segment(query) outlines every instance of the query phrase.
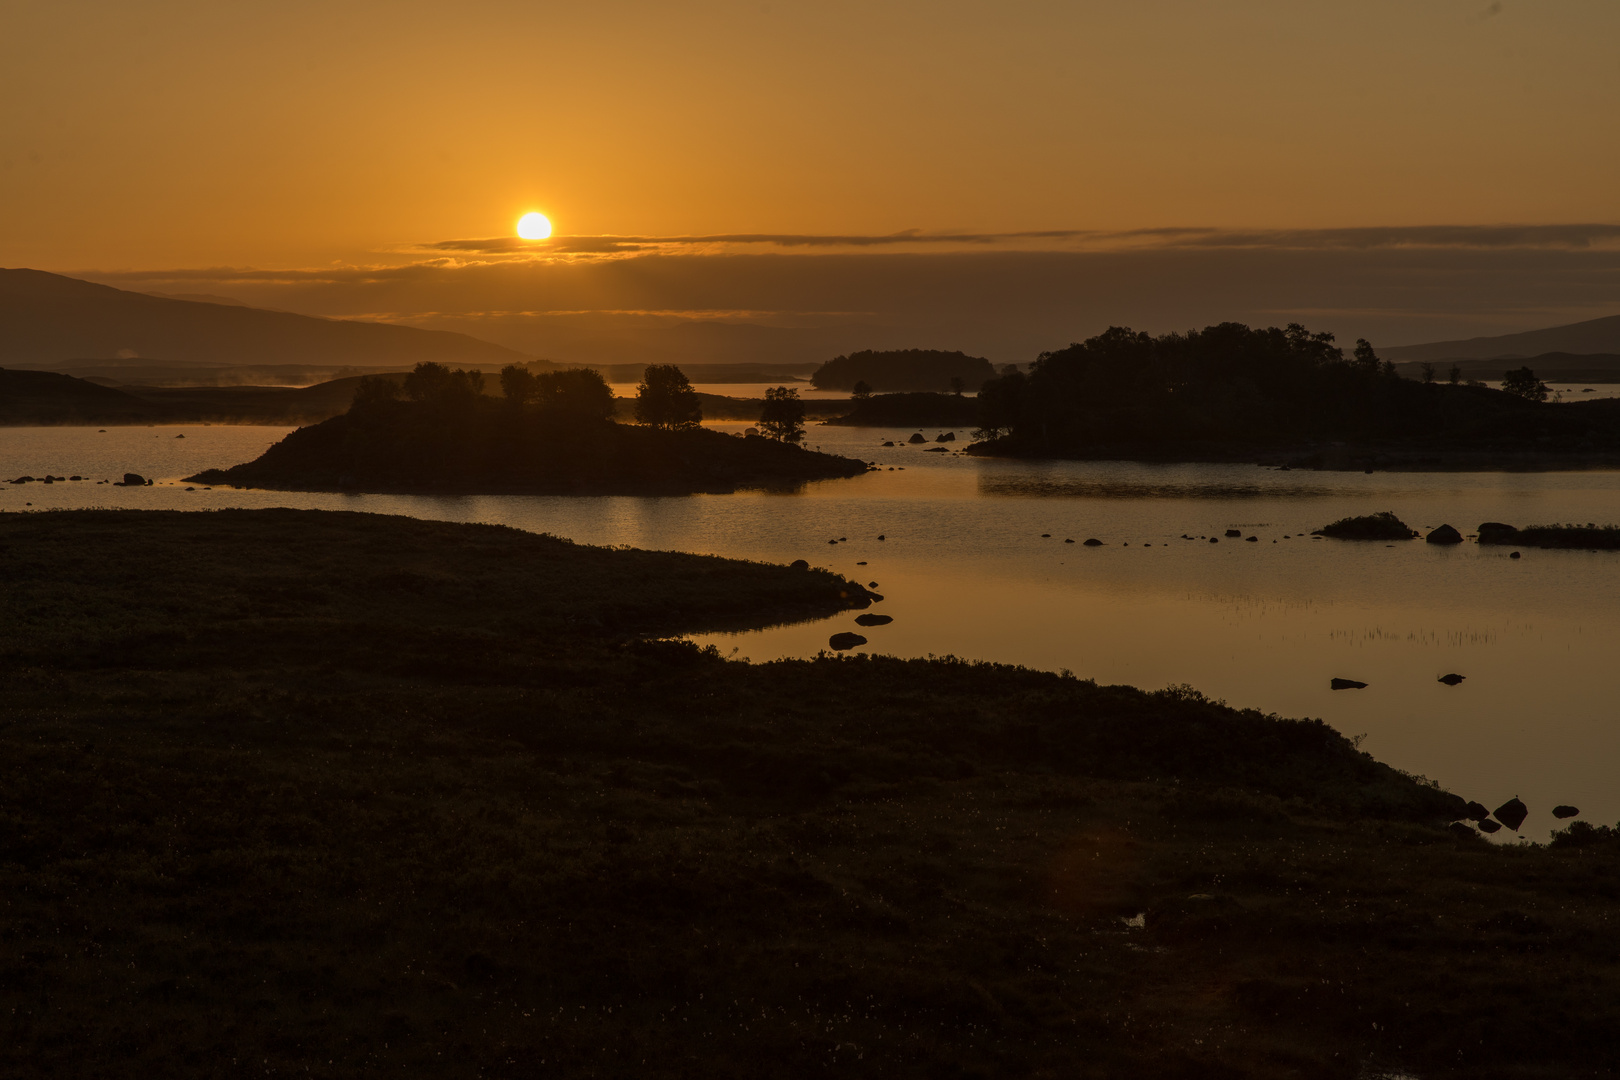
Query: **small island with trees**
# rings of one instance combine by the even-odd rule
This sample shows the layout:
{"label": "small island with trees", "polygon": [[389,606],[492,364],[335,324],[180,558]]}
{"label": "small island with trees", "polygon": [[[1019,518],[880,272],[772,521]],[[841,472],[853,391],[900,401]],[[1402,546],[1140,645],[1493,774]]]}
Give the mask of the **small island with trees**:
{"label": "small island with trees", "polygon": [[724,493],[746,488],[794,487],[809,481],[854,476],[869,469],[863,461],[802,449],[803,412],[795,391],[782,387],[766,402],[765,435],[734,436],[703,428],[701,402],[684,374],[673,365],[649,365],[635,404],[636,425],[613,422],[614,396],[598,371],[586,369],[533,372],[514,364],[500,372],[501,398],[483,393],[483,374],[424,362],[402,381],[378,377],[361,380],[347,413],[291,433],[255,461],[186,478],[189,482],[294,490],[433,491],[467,493],[636,494]]}

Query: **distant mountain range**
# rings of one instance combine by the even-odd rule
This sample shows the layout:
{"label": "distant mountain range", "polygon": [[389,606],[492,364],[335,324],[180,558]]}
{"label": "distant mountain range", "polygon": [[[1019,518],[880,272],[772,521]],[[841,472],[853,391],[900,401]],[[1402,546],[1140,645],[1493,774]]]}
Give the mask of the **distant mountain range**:
{"label": "distant mountain range", "polygon": [[210,300],[168,298],[132,292],[36,270],[0,268],[0,367],[23,367],[40,370],[125,368],[214,366],[227,367],[278,365],[342,368],[408,368],[419,362],[431,361],[492,370],[533,359],[514,350],[459,333],[368,322],[319,318]]}
{"label": "distant mountain range", "polygon": [[1382,357],[1395,362],[1422,361],[1525,359],[1552,353],[1588,355],[1620,353],[1620,314],[1546,329],[1503,335],[1377,349]]}

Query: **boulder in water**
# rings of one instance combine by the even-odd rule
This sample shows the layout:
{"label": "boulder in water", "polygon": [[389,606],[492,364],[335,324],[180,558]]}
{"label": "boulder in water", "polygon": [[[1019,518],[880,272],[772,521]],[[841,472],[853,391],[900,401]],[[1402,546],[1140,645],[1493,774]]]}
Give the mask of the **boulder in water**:
{"label": "boulder in water", "polygon": [[1494,817],[1516,833],[1528,815],[1528,808],[1522,801],[1515,797],[1496,809],[1493,813]]}
{"label": "boulder in water", "polygon": [[1560,820],[1578,816],[1580,812],[1578,808],[1564,803],[1553,808],[1552,813],[1554,817]]}
{"label": "boulder in water", "polygon": [[919,444],[926,443],[927,441],[926,437],[919,432],[916,432],[906,441],[911,444]]}
{"label": "boulder in water", "polygon": [[834,651],[845,651],[867,644],[867,639],[861,635],[850,632],[841,632],[830,636],[829,645]]}
{"label": "boulder in water", "polygon": [[1450,673],[1440,677],[1437,681],[1449,686],[1456,686],[1466,679],[1465,677],[1456,673]]}
{"label": "boulder in water", "polygon": [[131,473],[126,473],[118,486],[145,486],[146,482],[145,478],[139,474]]}
{"label": "boulder in water", "polygon": [[1368,684],[1364,682],[1350,679],[1338,678],[1332,678],[1330,682],[1330,688],[1334,690],[1351,689],[1358,689],[1365,688]]}
{"label": "boulder in water", "polygon": [[1499,522],[1483,522],[1477,528],[1478,544],[1507,544],[1512,543],[1518,531],[1514,526]]}
{"label": "boulder in water", "polygon": [[1457,530],[1448,524],[1443,524],[1429,533],[1425,538],[1427,543],[1434,544],[1449,545],[1462,543],[1463,538]]}
{"label": "boulder in water", "polygon": [[889,616],[872,613],[864,613],[856,617],[855,622],[859,625],[864,627],[885,625],[893,622],[893,617]]}
{"label": "boulder in water", "polygon": [[936,439],[936,442],[952,442],[956,440],[956,437],[954,431],[941,433]]}
{"label": "boulder in water", "polygon": [[1095,538],[1089,538],[1083,542],[1083,546],[1095,547],[1098,546],[1103,546],[1103,542]]}
{"label": "boulder in water", "polygon": [[1238,538],[1242,536],[1241,530],[1237,529],[1226,529],[1223,536],[1230,538]]}

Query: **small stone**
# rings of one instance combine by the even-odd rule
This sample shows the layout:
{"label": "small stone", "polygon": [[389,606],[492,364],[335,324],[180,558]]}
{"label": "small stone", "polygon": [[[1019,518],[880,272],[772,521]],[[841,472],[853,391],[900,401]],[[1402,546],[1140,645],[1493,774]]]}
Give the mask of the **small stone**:
{"label": "small stone", "polygon": [[1072,544],[1076,542],[1071,538],[1066,538],[1063,542],[1067,544]]}
{"label": "small stone", "polygon": [[1521,552],[1515,551],[1510,553],[1509,558],[1514,560],[1521,559]]}
{"label": "small stone", "polygon": [[1449,686],[1456,686],[1466,679],[1465,677],[1456,673],[1450,673],[1440,677],[1437,681]]}
{"label": "small stone", "polygon": [[1258,542],[1258,537],[1252,535],[1245,538],[1245,542]]}
{"label": "small stone", "polygon": [[1209,537],[1209,543],[1214,544],[1219,543],[1219,539],[1215,537]]}
{"label": "small stone", "polygon": [[1225,537],[1232,538],[1237,538],[1242,536],[1241,530],[1235,529],[1226,529],[1224,535]]}

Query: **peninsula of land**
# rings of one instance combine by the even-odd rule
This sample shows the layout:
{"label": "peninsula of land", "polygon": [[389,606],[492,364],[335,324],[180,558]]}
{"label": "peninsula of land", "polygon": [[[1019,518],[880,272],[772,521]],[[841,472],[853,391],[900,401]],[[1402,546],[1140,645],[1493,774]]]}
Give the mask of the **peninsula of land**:
{"label": "peninsula of land", "polygon": [[1619,1067],[1611,1005],[1620,993],[1620,840],[1611,828],[1576,825],[1547,845],[1490,846],[1464,824],[1464,800],[1376,762],[1326,725],[1228,708],[1182,688],[1152,693],[995,664],[856,656],[748,665],[671,637],[821,615],[843,630],[879,598],[829,572],[686,555],[584,547],[506,528],[332,512],[230,510],[210,513],[96,511],[0,515],[0,890],[7,904],[0,954],[0,1068],[9,1076],[213,1077],[243,1071],[329,1076],[705,1075],[1061,1075],[1083,1060],[1090,1076],[1364,1077],[1374,1070],[1432,1077],[1602,1075]]}

